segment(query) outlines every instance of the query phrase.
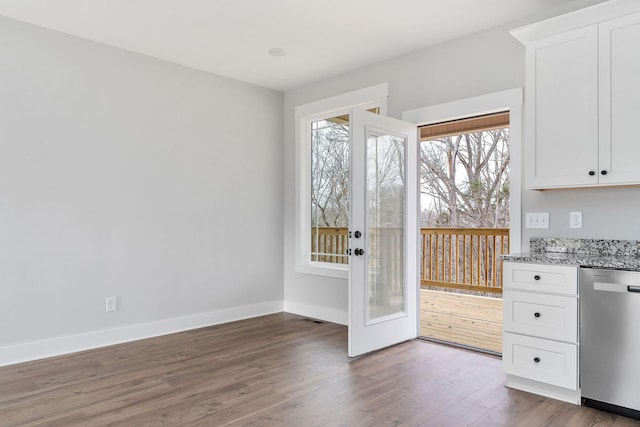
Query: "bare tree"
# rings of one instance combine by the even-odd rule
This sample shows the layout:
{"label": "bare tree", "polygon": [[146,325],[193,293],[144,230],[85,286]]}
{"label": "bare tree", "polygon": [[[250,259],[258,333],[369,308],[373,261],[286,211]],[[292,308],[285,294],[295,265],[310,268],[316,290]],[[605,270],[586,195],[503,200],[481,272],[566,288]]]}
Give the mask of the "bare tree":
{"label": "bare tree", "polygon": [[312,135],[312,154],[311,158],[312,182],[311,200],[312,204],[312,225],[322,227],[346,227],[348,223],[349,171],[349,130],[347,124],[338,123],[323,120],[314,123]]}
{"label": "bare tree", "polygon": [[425,208],[431,212],[424,214],[431,222],[423,225],[447,227],[507,227],[509,222],[509,151],[508,147],[509,135],[508,128],[443,137],[422,142],[420,147],[421,159],[421,192],[431,197],[431,205]]}

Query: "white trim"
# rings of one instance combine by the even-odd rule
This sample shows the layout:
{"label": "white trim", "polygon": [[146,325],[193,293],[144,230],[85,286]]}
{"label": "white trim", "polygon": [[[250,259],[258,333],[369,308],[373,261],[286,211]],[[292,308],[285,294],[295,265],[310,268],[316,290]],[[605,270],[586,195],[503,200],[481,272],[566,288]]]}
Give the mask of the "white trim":
{"label": "white trim", "polygon": [[522,87],[450,102],[416,109],[403,112],[402,119],[416,124],[417,126],[462,118],[474,115],[492,113],[508,109],[510,113],[510,144],[511,162],[510,189],[510,252],[518,252],[522,251],[522,217],[522,144],[523,138],[522,119]]}
{"label": "white trim", "polygon": [[295,272],[300,273],[318,275],[344,279],[348,278],[348,265],[311,262],[307,248],[310,248],[311,211],[310,200],[310,156],[310,122],[343,114],[350,114],[352,108],[357,107],[365,109],[379,106],[381,114],[386,114],[388,90],[388,82],[335,96],[295,107],[295,252]]}
{"label": "white trim", "polygon": [[116,328],[87,333],[0,347],[0,366],[4,366],[19,363],[77,352],[117,344],[149,338],[199,328],[276,313],[282,312],[284,307],[284,301],[272,301],[197,314]]}
{"label": "white trim", "polygon": [[285,301],[284,310],[285,312],[302,316],[321,320],[346,326],[348,325],[348,313],[349,312],[326,307],[293,302]]}
{"label": "white trim", "polygon": [[511,30],[510,34],[520,42],[526,44],[532,41],[559,33],[578,28],[599,23],[608,20],[628,15],[640,11],[640,5],[637,0],[611,0],[571,12],[515,29]]}
{"label": "white trim", "polygon": [[384,83],[360,89],[320,100],[306,104],[300,105],[295,107],[295,118],[297,119],[313,115],[321,115],[335,110],[349,108],[374,101],[388,96],[388,83]]}
{"label": "white trim", "polygon": [[502,111],[506,108],[518,105],[522,105],[522,87],[483,95],[431,106],[406,111],[402,113],[402,120],[417,124],[419,126],[434,123],[445,120],[453,120],[480,113],[490,113]]}
{"label": "white trim", "polygon": [[559,400],[578,405],[581,405],[581,394],[580,390],[573,390],[560,387],[549,384],[542,383],[537,381],[515,376],[507,373],[505,386],[511,388]]}

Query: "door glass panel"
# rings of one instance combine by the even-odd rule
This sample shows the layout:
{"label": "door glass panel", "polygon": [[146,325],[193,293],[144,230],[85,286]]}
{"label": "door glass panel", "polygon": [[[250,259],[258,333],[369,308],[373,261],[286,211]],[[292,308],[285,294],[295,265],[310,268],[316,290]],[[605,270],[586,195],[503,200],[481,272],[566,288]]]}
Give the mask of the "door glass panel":
{"label": "door glass panel", "polygon": [[404,171],[406,138],[392,135],[367,134],[367,222],[368,226],[367,303],[367,320],[372,320],[404,311],[404,219],[405,192]]}

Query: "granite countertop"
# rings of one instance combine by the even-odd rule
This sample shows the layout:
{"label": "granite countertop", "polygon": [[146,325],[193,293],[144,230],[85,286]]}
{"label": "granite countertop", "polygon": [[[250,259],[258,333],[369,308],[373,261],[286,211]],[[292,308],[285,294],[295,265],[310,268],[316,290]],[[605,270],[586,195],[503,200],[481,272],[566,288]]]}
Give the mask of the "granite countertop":
{"label": "granite countertop", "polygon": [[501,256],[506,261],[567,265],[586,267],[640,271],[640,242],[636,241],[581,239],[532,238],[530,242],[531,251],[526,253],[516,253]]}

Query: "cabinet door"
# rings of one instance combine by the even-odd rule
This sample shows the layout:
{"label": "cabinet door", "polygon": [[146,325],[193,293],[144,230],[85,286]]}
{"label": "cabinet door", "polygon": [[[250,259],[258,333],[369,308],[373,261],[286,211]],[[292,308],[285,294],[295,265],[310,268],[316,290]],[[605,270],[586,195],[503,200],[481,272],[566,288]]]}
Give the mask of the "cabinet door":
{"label": "cabinet door", "polygon": [[638,140],[638,130],[640,106],[640,12],[600,24],[600,45],[600,150],[600,184],[620,184],[640,182],[640,144]]}
{"label": "cabinet door", "polygon": [[526,156],[527,186],[531,188],[546,188],[591,185],[598,183],[598,53],[597,26],[593,25],[535,41],[527,45],[526,98],[527,120]]}

